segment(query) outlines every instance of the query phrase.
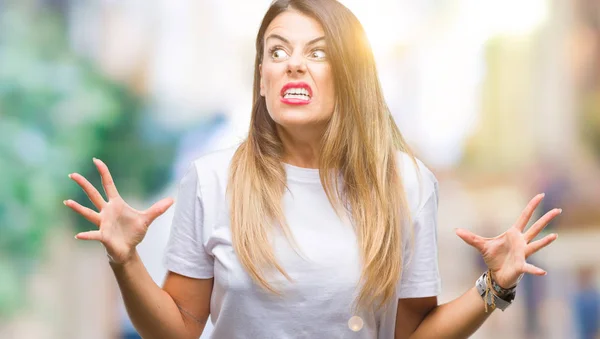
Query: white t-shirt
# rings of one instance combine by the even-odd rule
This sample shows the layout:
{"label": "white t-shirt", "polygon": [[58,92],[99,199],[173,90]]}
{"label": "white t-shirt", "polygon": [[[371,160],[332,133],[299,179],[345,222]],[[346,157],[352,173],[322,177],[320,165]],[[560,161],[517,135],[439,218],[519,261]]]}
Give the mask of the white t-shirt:
{"label": "white t-shirt", "polygon": [[[279,274],[268,277],[283,293],[281,298],[255,285],[238,260],[232,246],[226,189],[230,162],[236,147],[207,154],[194,161],[181,181],[171,232],[165,255],[166,269],[191,278],[214,278],[210,307],[213,328],[212,339],[250,339],[323,338],[392,339],[394,335],[397,301],[393,300],[380,311],[359,314],[364,326],[358,331],[351,330],[348,323],[352,315],[352,304],[356,296],[361,269],[356,236],[349,223],[338,218],[327,198],[320,182],[318,170],[285,165],[289,190],[283,195],[283,206],[286,219],[303,257],[297,254],[282,234],[277,234],[273,240],[275,255],[294,282],[289,282]],[[414,245],[411,260],[404,262],[402,278],[397,287],[397,298],[410,298],[436,296],[440,293],[441,285],[438,268],[437,247],[437,220],[438,186],[435,176],[419,161],[421,176],[420,185],[415,166],[406,154],[400,153],[398,159],[414,225]],[[406,235],[404,247],[405,259],[410,249]]]}

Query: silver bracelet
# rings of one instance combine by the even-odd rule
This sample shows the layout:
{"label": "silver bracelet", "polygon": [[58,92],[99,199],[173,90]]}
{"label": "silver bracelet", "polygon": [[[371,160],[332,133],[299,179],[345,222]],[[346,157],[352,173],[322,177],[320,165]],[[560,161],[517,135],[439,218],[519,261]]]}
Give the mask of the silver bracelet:
{"label": "silver bracelet", "polygon": [[516,295],[516,286],[506,290],[510,291],[505,296],[501,297],[492,291],[493,287],[492,288],[493,282],[490,275],[489,277],[489,271],[486,271],[480,276],[475,285],[479,294],[484,299],[486,312],[487,314],[489,306],[493,311],[496,307],[503,311],[511,305]]}

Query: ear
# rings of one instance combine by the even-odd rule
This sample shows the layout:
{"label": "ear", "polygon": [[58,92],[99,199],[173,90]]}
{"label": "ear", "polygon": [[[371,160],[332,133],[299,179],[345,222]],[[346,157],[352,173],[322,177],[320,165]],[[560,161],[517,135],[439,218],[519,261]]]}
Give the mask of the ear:
{"label": "ear", "polygon": [[262,64],[259,64],[259,68],[260,82],[260,95],[264,97],[265,95],[264,91],[264,87],[262,73]]}

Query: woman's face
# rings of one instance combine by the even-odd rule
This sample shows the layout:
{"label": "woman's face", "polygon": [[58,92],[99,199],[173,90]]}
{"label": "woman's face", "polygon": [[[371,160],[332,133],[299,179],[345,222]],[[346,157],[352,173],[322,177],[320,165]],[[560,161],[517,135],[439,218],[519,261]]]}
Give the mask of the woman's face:
{"label": "woman's face", "polygon": [[334,82],[330,64],[328,58],[323,29],[317,21],[294,10],[288,10],[275,18],[268,27],[264,36],[264,52],[263,61],[260,67],[261,80],[260,85],[260,94],[265,97],[267,108],[272,119],[281,126],[289,128],[310,126],[317,127],[325,126],[333,113],[335,96]]}

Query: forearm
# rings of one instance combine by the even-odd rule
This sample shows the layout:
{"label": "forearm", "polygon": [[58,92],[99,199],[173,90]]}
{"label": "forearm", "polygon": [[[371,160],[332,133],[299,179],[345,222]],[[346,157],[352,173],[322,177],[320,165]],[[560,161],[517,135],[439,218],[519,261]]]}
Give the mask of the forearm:
{"label": "forearm", "polygon": [[410,338],[412,339],[429,338],[466,338],[473,334],[484,322],[493,311],[488,306],[488,313],[485,312],[485,304],[482,298],[478,293],[476,287],[473,287],[464,294],[458,298],[448,303],[436,307],[426,316]]}
{"label": "forearm", "polygon": [[178,307],[170,295],[158,286],[151,278],[139,256],[136,252],[133,258],[127,263],[123,265],[111,265],[121,292],[127,312],[134,326],[141,336],[146,339],[159,338],[188,338],[189,334],[186,331],[186,327],[183,319]]}

